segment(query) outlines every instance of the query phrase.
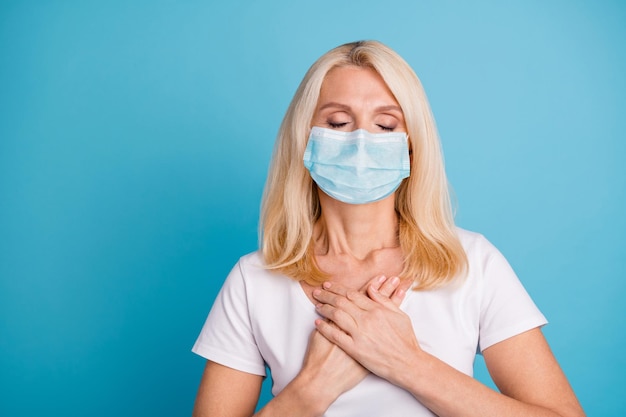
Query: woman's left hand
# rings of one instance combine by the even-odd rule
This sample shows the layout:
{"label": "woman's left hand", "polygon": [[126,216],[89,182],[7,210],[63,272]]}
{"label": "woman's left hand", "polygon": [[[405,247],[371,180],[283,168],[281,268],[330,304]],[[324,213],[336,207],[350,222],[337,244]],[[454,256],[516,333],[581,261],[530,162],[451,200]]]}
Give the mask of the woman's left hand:
{"label": "woman's left hand", "polygon": [[325,282],[321,290],[314,291],[313,296],[319,303],[316,307],[319,314],[333,322],[335,326],[321,319],[316,321],[317,330],[330,341],[334,343],[371,372],[393,383],[397,383],[402,371],[410,367],[413,361],[418,360],[421,350],[413,329],[410,318],[389,299],[370,286],[366,294],[344,287],[340,284]]}

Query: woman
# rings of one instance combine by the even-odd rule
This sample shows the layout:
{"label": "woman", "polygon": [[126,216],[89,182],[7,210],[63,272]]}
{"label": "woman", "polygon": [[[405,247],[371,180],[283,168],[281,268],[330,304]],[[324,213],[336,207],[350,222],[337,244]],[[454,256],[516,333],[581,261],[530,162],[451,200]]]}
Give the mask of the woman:
{"label": "woman", "polygon": [[[194,410],[194,416],[253,416],[267,364],[272,372],[274,397],[257,416],[583,416],[583,411],[539,329],[546,322],[500,253],[481,236],[454,227],[438,137],[423,89],[410,67],[394,52],[378,42],[367,41],[343,45],[325,54],[312,66],[301,83],[282,123],[266,186],[261,215],[262,240],[261,251],[242,257],[227,279],[192,350],[208,359]],[[488,388],[472,378],[473,361],[478,349],[501,393]]]}

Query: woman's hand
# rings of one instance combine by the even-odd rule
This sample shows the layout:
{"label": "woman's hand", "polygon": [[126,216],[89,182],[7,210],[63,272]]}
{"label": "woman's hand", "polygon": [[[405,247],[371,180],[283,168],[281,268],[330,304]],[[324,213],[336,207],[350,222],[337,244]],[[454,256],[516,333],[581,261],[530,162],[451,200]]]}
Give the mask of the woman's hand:
{"label": "woman's hand", "polygon": [[304,359],[302,368],[299,375],[307,380],[312,392],[320,396],[318,401],[329,406],[343,393],[351,389],[364,379],[369,372],[337,346],[321,335],[318,331],[314,330],[310,337],[307,352]]}
{"label": "woman's hand", "polygon": [[[315,330],[311,335],[307,351],[299,377],[308,380],[308,384],[316,388],[311,390],[320,394],[320,401],[328,406],[342,394],[355,386],[366,377],[369,371],[362,366],[338,346]],[[359,290],[353,290],[367,298],[366,291],[375,291],[379,298],[384,299],[392,305],[399,305],[402,301],[406,292],[406,288],[399,287],[399,279],[387,279],[383,276],[374,279]],[[334,327],[332,323],[326,322],[327,326]]]}
{"label": "woman's hand", "polygon": [[370,285],[365,293],[349,289],[335,283],[325,282],[322,290],[314,290],[313,297],[320,302],[316,307],[319,314],[328,320],[316,320],[317,330],[327,339],[349,355],[370,371],[393,383],[400,370],[406,369],[421,351],[409,317],[398,308],[399,303],[394,303],[392,298],[386,297],[374,286]]}

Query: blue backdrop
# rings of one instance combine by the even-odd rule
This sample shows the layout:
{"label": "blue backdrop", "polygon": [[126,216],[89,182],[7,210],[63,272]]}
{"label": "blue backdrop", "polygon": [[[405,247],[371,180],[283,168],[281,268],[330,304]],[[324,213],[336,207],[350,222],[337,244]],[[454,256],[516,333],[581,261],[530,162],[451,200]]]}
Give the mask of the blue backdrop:
{"label": "blue backdrop", "polygon": [[[274,1],[3,1],[0,5],[0,415],[13,416],[169,416],[190,414],[204,361],[189,351],[223,280],[239,256],[256,248],[258,208],[274,138],[288,103],[306,69],[320,54],[341,43],[364,38],[382,40],[403,55],[422,79],[440,129],[449,176],[458,201],[457,224],[484,233],[505,254],[550,322],[544,331],[589,416],[617,416],[626,413],[625,381],[625,237],[626,9],[622,1],[531,0],[458,2],[423,0],[351,1],[321,0],[316,2]],[[476,365],[478,378],[489,382],[481,360]]]}

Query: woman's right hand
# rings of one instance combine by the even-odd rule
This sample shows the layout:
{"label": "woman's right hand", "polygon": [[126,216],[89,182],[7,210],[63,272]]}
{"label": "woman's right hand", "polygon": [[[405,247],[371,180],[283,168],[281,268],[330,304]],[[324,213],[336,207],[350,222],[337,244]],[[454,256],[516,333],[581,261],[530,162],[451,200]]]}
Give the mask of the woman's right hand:
{"label": "woman's right hand", "polygon": [[307,381],[312,393],[318,396],[318,404],[324,404],[328,407],[343,393],[351,389],[366,377],[369,372],[337,346],[329,341],[315,329],[310,336],[308,348],[304,358],[303,365],[298,377],[303,378]]}
{"label": "woman's right hand", "polygon": [[[355,386],[367,376],[369,372],[337,346],[329,341],[315,329],[310,336],[309,343],[300,372],[283,390],[254,416],[261,417],[269,416],[278,417],[298,415],[303,416],[322,416],[334,401],[342,394]],[[367,283],[360,291],[366,294],[368,289],[373,288],[399,306],[403,299],[407,289],[408,284],[400,285],[400,280],[396,278],[387,279],[383,276],[379,276]]]}
{"label": "woman's right hand", "polygon": [[[306,379],[317,394],[319,394],[321,403],[329,406],[343,393],[354,387],[368,375],[369,371],[338,347],[315,330],[311,335],[308,347],[299,376]],[[407,289],[400,286],[400,280],[396,277],[389,279],[382,276],[374,278],[359,290],[365,294],[370,286],[399,306],[403,299]]]}

